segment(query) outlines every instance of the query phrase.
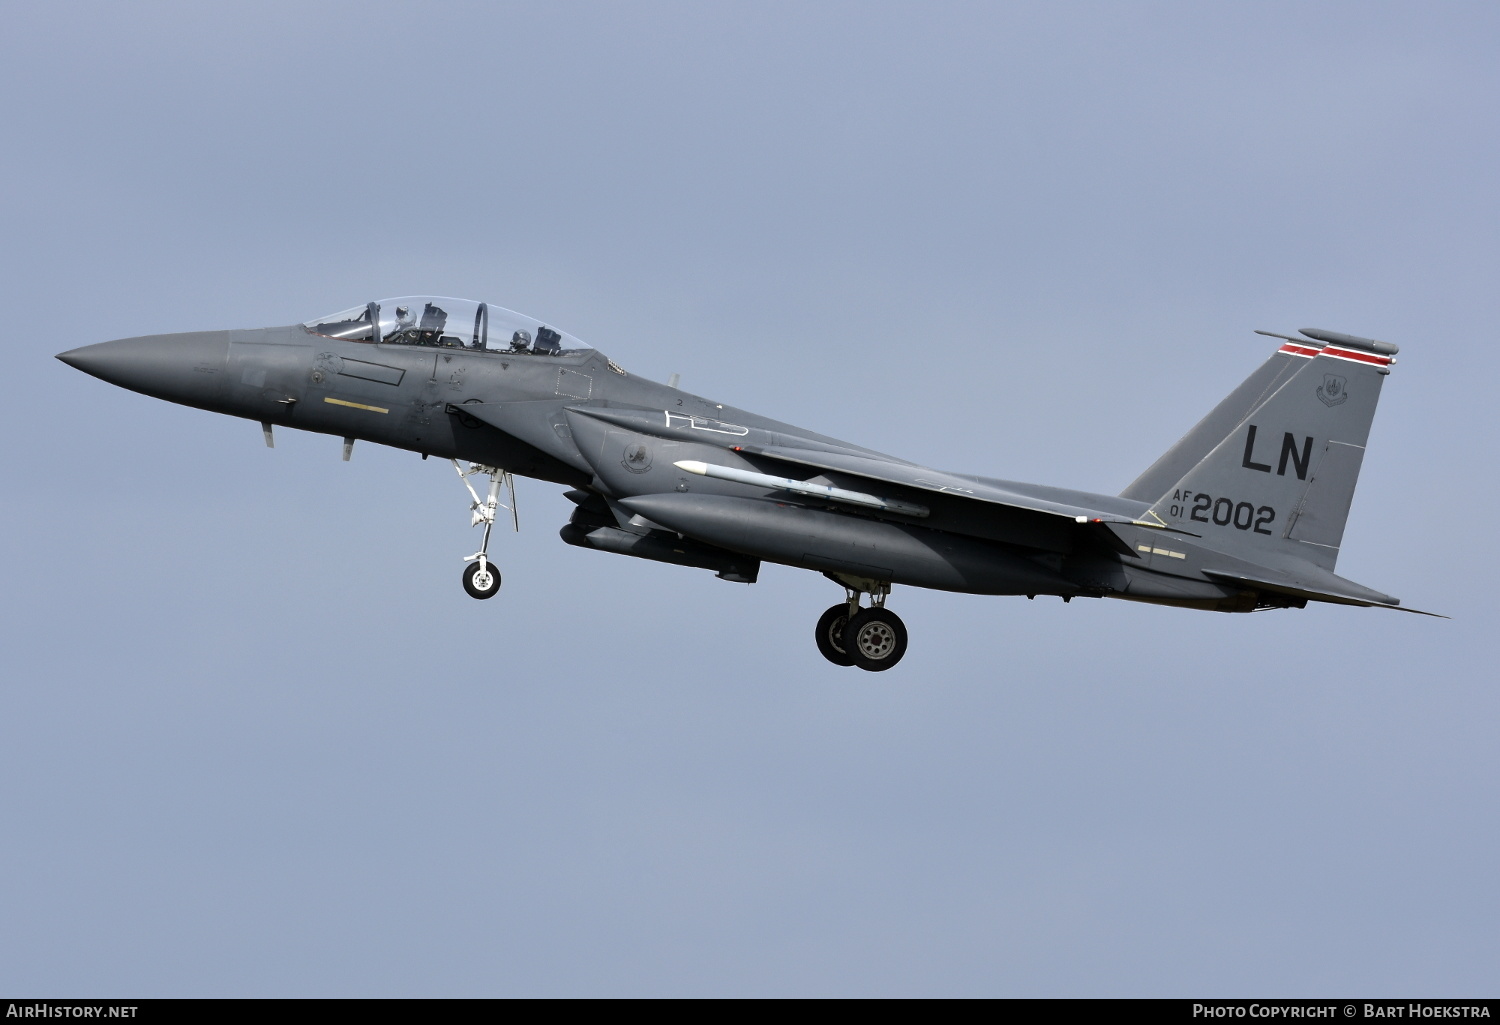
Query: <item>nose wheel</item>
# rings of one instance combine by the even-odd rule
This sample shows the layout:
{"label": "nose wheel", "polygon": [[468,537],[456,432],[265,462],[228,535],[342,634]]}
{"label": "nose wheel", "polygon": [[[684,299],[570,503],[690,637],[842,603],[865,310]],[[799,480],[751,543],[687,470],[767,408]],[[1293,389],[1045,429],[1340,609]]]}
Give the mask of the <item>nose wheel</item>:
{"label": "nose wheel", "polygon": [[[465,568],[462,578],[464,590],[475,599],[488,599],[498,593],[501,583],[501,575],[496,566],[488,559],[487,550],[498,508],[504,507],[499,501],[501,487],[508,487],[514,529],[519,529],[515,498],[514,479],[510,473],[501,469],[472,463],[467,473],[456,460],[452,460],[455,470],[472,497],[471,512],[471,526],[484,525],[482,544],[479,551],[464,560],[470,564]],[[469,477],[480,474],[488,475],[490,483],[487,498],[482,500],[469,481]]]}
{"label": "nose wheel", "polygon": [[488,599],[498,593],[501,583],[501,575],[495,565],[485,560],[472,563],[463,571],[463,588],[474,599]]}
{"label": "nose wheel", "polygon": [[[831,663],[841,666],[856,666],[866,671],[877,672],[893,668],[906,653],[908,635],[903,622],[897,615],[884,607],[884,601],[889,592],[889,584],[872,581],[859,581],[864,586],[854,587],[845,582],[849,599],[826,610],[818,620],[815,637],[819,652]],[[871,606],[861,609],[860,602],[863,593],[871,594]]]}

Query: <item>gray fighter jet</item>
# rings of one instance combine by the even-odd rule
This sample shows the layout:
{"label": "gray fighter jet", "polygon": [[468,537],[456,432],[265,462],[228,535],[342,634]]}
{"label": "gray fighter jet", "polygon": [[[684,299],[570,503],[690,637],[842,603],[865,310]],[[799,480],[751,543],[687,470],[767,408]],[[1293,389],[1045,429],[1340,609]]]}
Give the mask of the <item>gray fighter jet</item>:
{"label": "gray fighter jet", "polygon": [[[258,421],[270,446],[276,425],[341,436],[346,460],[357,438],[452,460],[472,499],[472,524],[484,526],[484,540],[463,573],[463,586],[473,598],[493,598],[502,582],[487,546],[505,491],[514,518],[514,473],[564,485],[576,509],[560,534],[567,544],[712,571],[723,580],[753,584],[763,560],[822,572],[846,592],[816,623],[816,646],[830,662],[876,672],[896,665],[907,648],[907,630],[885,603],[894,583],[974,594],[1112,598],[1222,612],[1305,607],[1309,601],[1398,609],[1398,600],[1333,573],[1379,392],[1398,347],[1385,342],[1310,328],[1288,337],[1270,358],[1117,497],[935,470],[721,404],[627,372],[607,356],[541,321],[482,303],[437,296],[386,299],[289,327],[145,336],[90,345],[58,355],[63,362],[111,383],[166,400]],[[484,498],[469,482],[488,477]]]}

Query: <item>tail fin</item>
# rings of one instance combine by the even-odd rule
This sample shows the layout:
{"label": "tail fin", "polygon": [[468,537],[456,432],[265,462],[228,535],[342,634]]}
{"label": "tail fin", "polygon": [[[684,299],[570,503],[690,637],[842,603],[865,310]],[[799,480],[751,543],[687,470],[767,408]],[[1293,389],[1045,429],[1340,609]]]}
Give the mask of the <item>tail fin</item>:
{"label": "tail fin", "polygon": [[1272,554],[1292,556],[1332,571],[1337,556],[1381,387],[1398,347],[1388,343],[1306,328],[1302,333],[1325,344],[1320,347],[1291,338],[1279,351],[1300,364],[1269,397],[1252,406],[1216,445],[1155,500],[1151,513],[1167,525],[1201,535],[1210,546],[1252,560]]}
{"label": "tail fin", "polygon": [[[1283,346],[1122,492],[1120,497],[1152,503],[1204,458],[1282,384],[1303,367],[1303,360],[1287,346]],[[1299,347],[1315,351],[1322,342],[1303,342]]]}

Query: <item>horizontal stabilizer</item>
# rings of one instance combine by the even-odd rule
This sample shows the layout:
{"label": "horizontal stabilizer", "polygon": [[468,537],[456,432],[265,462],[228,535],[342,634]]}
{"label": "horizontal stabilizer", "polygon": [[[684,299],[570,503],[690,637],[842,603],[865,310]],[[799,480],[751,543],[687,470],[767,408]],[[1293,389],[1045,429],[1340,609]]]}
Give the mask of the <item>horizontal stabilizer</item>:
{"label": "horizontal stabilizer", "polygon": [[1374,591],[1330,573],[1319,573],[1317,582],[1287,579],[1270,579],[1275,575],[1267,573],[1260,577],[1210,570],[1203,571],[1206,576],[1222,582],[1285,595],[1306,600],[1366,607],[1376,607],[1440,618],[1451,618],[1443,615],[1399,606],[1399,599]]}

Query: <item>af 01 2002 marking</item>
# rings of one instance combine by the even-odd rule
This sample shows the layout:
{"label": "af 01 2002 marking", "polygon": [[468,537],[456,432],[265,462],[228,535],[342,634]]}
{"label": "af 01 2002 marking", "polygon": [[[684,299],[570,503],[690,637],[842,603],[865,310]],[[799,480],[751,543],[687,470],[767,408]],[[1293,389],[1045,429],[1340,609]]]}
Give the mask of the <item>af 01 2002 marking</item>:
{"label": "af 01 2002 marking", "polygon": [[[1173,494],[1174,502],[1167,510],[1174,519],[1182,518],[1186,510],[1189,519],[1197,522],[1214,524],[1220,526],[1233,526],[1237,529],[1268,535],[1273,532],[1264,528],[1275,522],[1276,516],[1275,509],[1268,505],[1256,506],[1252,503],[1221,496],[1217,498],[1206,493],[1179,490]],[[1191,502],[1191,509],[1186,509],[1186,503]]]}

